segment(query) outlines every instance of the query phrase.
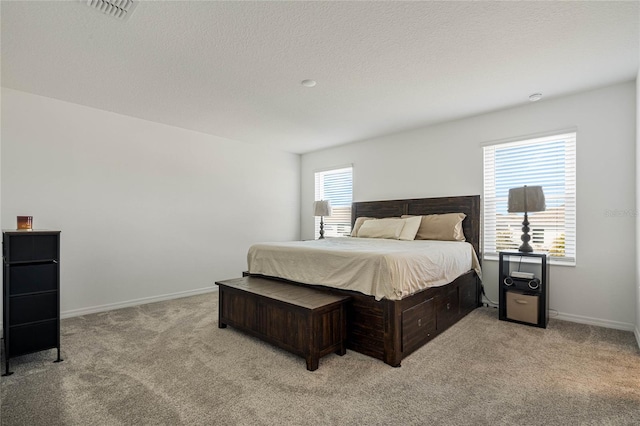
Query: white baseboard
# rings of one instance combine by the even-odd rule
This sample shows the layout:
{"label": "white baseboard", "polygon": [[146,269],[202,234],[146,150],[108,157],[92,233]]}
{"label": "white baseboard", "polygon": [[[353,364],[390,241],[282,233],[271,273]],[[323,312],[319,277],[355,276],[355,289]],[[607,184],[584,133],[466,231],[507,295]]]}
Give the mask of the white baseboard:
{"label": "white baseboard", "polygon": [[640,347],[640,330],[637,326],[635,329],[634,335],[635,333],[636,340],[638,344],[639,349]]}
{"label": "white baseboard", "polygon": [[61,319],[113,310],[150,303],[163,301],[202,294],[219,291],[217,286],[216,286],[197,289],[161,295],[135,299],[127,301],[101,305],[91,307],[69,310],[61,312]]}
{"label": "white baseboard", "polygon": [[571,314],[561,313],[559,311],[558,315],[551,317],[552,318],[572,322],[603,327],[608,328],[621,330],[628,331],[634,331],[635,325],[631,323],[627,323],[623,322],[607,320]]}

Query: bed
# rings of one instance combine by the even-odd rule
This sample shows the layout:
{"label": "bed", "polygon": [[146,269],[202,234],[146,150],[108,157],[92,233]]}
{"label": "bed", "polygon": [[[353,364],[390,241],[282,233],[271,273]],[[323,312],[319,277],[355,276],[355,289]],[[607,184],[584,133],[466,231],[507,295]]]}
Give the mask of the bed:
{"label": "bed", "polygon": [[[304,270],[295,270],[297,262],[292,252],[285,251],[293,248],[284,244],[279,248],[284,251],[282,259],[290,259],[275,269],[268,269],[269,273],[265,274],[256,262],[251,260],[253,246],[249,254],[249,274],[284,280],[296,285],[305,285],[323,289],[328,292],[352,297],[347,309],[347,348],[381,360],[394,367],[400,366],[401,360],[428,342],[480,305],[480,279],[478,258],[480,245],[480,196],[447,197],[361,202],[352,203],[352,226],[358,217],[382,218],[450,213],[464,213],[466,217],[461,224],[467,243],[456,244],[469,246],[475,259],[472,267],[454,272],[432,286],[422,289],[414,287],[406,291],[399,288],[397,283],[387,286],[383,285],[385,280],[394,280],[389,276],[383,274],[368,292],[366,281],[374,278],[369,277],[354,289],[340,283],[329,283],[330,287],[299,278],[305,276]],[[340,279],[346,281],[356,281],[359,275],[366,275],[372,268],[361,265],[361,269],[352,269],[352,276]],[[405,241],[396,242],[391,241],[384,244],[409,245],[428,245],[424,242]],[[316,253],[306,253],[306,257],[315,257]],[[320,246],[336,244],[320,242]],[[338,243],[347,244],[348,239]]]}

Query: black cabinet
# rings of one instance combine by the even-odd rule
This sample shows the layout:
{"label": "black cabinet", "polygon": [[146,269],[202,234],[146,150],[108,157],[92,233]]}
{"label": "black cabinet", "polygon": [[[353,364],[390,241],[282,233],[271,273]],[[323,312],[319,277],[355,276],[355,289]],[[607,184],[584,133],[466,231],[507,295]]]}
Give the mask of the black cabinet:
{"label": "black cabinet", "polygon": [[60,362],[60,294],[59,287],[60,269],[60,231],[3,231],[3,331],[5,362],[5,375],[13,374],[9,371],[9,360],[20,355],[56,348],[57,352],[56,362]]}
{"label": "black cabinet", "polygon": [[511,252],[505,251],[499,253],[499,319],[544,328],[548,325],[549,299],[548,266],[546,253],[537,253]]}

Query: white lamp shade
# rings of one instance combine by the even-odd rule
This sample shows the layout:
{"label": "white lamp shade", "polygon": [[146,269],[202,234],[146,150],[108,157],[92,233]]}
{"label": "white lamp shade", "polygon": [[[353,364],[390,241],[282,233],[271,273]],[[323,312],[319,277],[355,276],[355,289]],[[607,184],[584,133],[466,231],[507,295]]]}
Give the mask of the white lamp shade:
{"label": "white lamp shade", "polygon": [[508,202],[508,212],[537,212],[546,210],[545,197],[543,191],[542,186],[526,186],[522,187],[509,189]]}
{"label": "white lamp shade", "polygon": [[321,200],[319,201],[315,201],[314,204],[314,216],[331,216],[332,212],[332,210],[331,205],[329,200]]}

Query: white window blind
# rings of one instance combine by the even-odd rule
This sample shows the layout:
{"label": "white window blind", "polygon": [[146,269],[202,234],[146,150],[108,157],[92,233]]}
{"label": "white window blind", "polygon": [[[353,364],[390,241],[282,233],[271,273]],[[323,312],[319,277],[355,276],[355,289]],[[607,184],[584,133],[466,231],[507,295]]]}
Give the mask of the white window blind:
{"label": "white window blind", "polygon": [[[346,236],[350,235],[351,229],[351,215],[352,193],[353,180],[352,173],[352,167],[343,167],[343,168],[321,171],[315,173],[315,200],[330,200],[333,214],[329,217],[323,217],[324,225],[325,237],[333,237]],[[315,217],[315,239],[319,236],[320,217]]]}
{"label": "white window blind", "polygon": [[538,185],[543,186],[546,202],[546,211],[529,213],[531,244],[535,251],[548,252],[552,263],[575,264],[576,256],[576,133],[565,133],[551,136],[484,146],[484,214],[483,253],[486,258],[496,258],[498,252],[504,250],[517,250],[521,243],[523,213],[507,213],[509,188]]}

